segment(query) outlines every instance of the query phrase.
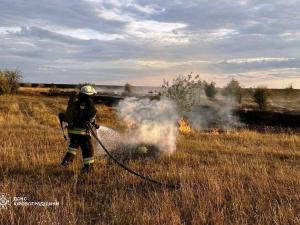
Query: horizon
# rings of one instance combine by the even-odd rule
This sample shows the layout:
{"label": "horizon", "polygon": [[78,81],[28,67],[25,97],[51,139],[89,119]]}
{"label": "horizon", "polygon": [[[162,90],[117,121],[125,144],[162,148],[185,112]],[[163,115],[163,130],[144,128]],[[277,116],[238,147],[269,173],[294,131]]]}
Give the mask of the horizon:
{"label": "horizon", "polygon": [[136,86],[161,86],[164,79],[170,81],[180,75],[199,74],[202,80],[213,81],[220,87],[224,86],[234,77],[244,88],[262,86],[280,89],[290,86],[300,90],[300,18],[299,14],[300,4],[294,0],[254,1],[225,1],[221,0],[216,2],[192,0],[169,2],[158,0],[113,0],[109,1],[97,0],[86,0],[70,1],[66,0],[46,1],[32,0],[28,2],[17,0],[2,0],[1,5],[0,35],[1,41],[0,69],[18,69],[23,73],[24,82],[41,83],[91,83],[123,86],[126,82]]}
{"label": "horizon", "polygon": [[[42,84],[43,85],[72,85],[76,86],[80,84],[81,83],[45,83],[27,82],[20,82],[21,86],[25,87],[27,86],[22,86],[28,84],[38,85]],[[120,88],[124,88],[125,84],[121,85],[102,84],[101,84],[91,84],[92,86],[97,87],[103,87],[103,88],[107,87],[111,88],[113,87]],[[265,86],[245,87],[241,86],[241,88],[245,89],[260,88],[265,88],[275,90],[282,90],[291,87],[277,88],[270,88]],[[136,87],[141,88],[145,87],[146,88],[162,88],[162,85],[158,86],[137,85],[133,85],[129,83],[132,87]],[[216,88],[221,88],[219,89],[225,88],[226,84],[225,86],[216,86]],[[296,88],[293,86],[292,85],[292,89],[296,90],[300,90],[300,88]]]}

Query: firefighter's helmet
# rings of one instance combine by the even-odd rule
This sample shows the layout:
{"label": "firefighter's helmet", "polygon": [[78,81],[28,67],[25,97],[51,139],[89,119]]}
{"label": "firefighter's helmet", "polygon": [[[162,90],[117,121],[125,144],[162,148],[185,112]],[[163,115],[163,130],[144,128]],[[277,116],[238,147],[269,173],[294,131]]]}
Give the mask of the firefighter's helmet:
{"label": "firefighter's helmet", "polygon": [[82,93],[88,95],[93,95],[97,93],[95,89],[91,86],[90,85],[86,85],[82,87],[80,91],[80,93]]}

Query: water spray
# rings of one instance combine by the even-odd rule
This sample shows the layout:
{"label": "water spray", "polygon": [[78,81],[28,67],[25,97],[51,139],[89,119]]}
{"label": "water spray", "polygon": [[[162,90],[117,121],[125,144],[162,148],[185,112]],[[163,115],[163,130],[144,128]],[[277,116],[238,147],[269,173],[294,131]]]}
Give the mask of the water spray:
{"label": "water spray", "polygon": [[114,162],[125,170],[134,175],[144,180],[161,186],[173,189],[177,189],[180,188],[180,184],[177,184],[163,183],[159,181],[155,180],[151,178],[138,173],[117,160],[108,150],[97,135],[96,134],[91,124],[88,124],[88,127],[92,135],[105,152]]}

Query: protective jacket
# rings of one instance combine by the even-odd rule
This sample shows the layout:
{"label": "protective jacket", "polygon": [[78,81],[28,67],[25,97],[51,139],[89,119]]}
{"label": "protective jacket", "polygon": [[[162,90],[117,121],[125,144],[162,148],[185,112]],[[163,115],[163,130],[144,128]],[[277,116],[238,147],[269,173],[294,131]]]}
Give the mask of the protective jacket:
{"label": "protective jacket", "polygon": [[87,124],[94,121],[97,111],[94,103],[91,97],[91,96],[84,94],[80,93],[77,100],[74,115],[73,121],[72,122],[68,124],[68,133],[71,134],[89,135]]}

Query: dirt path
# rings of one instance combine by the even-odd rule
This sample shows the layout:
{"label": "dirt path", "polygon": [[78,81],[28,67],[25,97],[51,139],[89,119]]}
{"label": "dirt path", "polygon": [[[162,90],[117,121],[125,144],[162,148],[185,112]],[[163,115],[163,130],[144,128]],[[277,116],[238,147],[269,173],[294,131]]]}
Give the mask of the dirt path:
{"label": "dirt path", "polygon": [[[56,129],[55,127],[47,125],[44,121],[42,121],[34,115],[34,109],[31,108],[28,102],[24,99],[18,99],[18,104],[21,112],[23,116],[25,122],[30,123],[34,125],[36,125],[42,128],[43,129]],[[41,104],[37,102],[35,102],[29,102],[32,104]],[[48,107],[46,107],[49,112],[50,114],[50,108]],[[53,114],[55,114],[54,111]]]}
{"label": "dirt path", "polygon": [[37,123],[37,122],[33,116],[33,112],[30,109],[26,102],[22,99],[18,99],[18,104],[21,112],[24,118],[27,122],[32,122]]}
{"label": "dirt path", "polygon": [[61,107],[57,106],[57,102],[55,102],[48,100],[46,100],[42,102],[44,103],[44,104],[49,111],[54,115],[58,115],[59,112],[63,112],[64,111],[63,107]]}

